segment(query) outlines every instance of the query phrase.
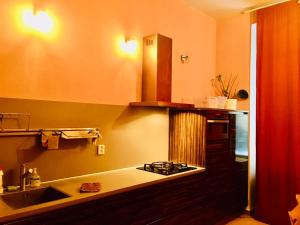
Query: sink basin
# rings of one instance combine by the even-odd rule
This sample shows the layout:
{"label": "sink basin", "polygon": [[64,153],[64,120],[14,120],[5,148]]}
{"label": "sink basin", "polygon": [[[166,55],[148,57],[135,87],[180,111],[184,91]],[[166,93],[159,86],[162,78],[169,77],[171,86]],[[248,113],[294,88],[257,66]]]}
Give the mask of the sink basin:
{"label": "sink basin", "polygon": [[10,207],[14,209],[17,209],[25,207],[34,205],[48,202],[65,198],[70,197],[70,196],[51,187],[44,187],[46,188],[33,189],[20,192],[17,192],[4,195],[0,196],[0,200],[1,200]]}

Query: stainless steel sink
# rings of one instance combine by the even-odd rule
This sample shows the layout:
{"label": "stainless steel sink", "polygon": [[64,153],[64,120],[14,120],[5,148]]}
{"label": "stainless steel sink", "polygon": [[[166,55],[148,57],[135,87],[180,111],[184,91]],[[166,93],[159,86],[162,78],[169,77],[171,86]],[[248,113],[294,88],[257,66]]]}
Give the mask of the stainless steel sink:
{"label": "stainless steel sink", "polygon": [[19,192],[11,193],[0,196],[0,200],[1,200],[10,207],[14,209],[17,209],[25,207],[43,203],[61,199],[65,198],[70,197],[70,196],[51,187],[44,187],[46,188],[41,188],[28,190]]}

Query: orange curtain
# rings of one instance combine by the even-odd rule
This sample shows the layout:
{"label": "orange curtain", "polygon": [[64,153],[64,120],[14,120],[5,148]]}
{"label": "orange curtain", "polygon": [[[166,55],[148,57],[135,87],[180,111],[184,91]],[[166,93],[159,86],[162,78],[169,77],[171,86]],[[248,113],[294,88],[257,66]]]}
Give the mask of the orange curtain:
{"label": "orange curtain", "polygon": [[257,218],[269,224],[276,225],[290,225],[287,211],[292,209],[296,205],[295,194],[300,192],[300,78],[300,5],[294,0],[289,2],[281,4],[257,11],[257,181],[255,214]]}

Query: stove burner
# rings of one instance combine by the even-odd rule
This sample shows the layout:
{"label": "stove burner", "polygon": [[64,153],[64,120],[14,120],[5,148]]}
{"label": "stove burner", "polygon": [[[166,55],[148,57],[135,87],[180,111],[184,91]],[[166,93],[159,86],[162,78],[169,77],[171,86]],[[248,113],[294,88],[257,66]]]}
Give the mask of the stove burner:
{"label": "stove burner", "polygon": [[150,164],[144,164],[144,167],[140,167],[136,169],[144,170],[150,172],[166,175],[169,175],[186,171],[194,169],[197,169],[194,167],[188,167],[187,163],[176,163],[163,161],[161,162],[154,162]]}

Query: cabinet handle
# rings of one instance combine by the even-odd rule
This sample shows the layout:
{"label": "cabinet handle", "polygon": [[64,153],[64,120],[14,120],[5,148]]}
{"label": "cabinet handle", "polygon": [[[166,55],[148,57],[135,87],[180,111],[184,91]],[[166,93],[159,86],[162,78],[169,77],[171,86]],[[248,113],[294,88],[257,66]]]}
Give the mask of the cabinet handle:
{"label": "cabinet handle", "polygon": [[229,120],[207,120],[207,123],[229,123]]}

